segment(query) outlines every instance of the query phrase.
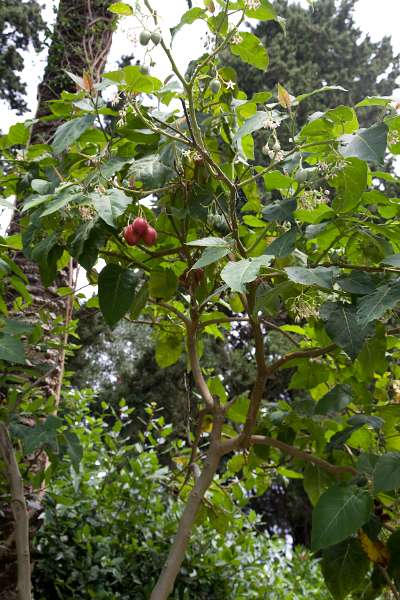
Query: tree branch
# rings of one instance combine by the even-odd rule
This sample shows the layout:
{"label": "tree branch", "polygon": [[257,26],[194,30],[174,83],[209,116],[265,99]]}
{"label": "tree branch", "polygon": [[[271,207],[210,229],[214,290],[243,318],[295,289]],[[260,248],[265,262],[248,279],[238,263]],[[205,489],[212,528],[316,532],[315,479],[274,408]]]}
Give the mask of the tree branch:
{"label": "tree branch", "polygon": [[203,376],[199,360],[196,346],[197,332],[197,328],[198,322],[193,317],[191,322],[186,323],[187,333],[187,345],[189,360],[194,380],[197,388],[208,410],[214,413],[215,411],[216,404],[213,397]]}
{"label": "tree branch", "polygon": [[219,465],[221,457],[220,440],[224,416],[221,411],[214,414],[213,429],[211,435],[211,442],[206,457],[203,470],[200,476],[196,479],[179,523],[178,529],[170,550],[169,554],[157,583],[150,596],[150,600],[167,600],[172,592],[175,580],[182,564],[196,517],[206,492],[212,482]]}
{"label": "tree branch", "polygon": [[14,449],[9,433],[8,429],[4,423],[0,423],[0,451],[5,465],[7,476],[9,481],[11,496],[11,504],[15,525],[15,531],[17,558],[18,579],[17,584],[18,600],[31,600],[31,573],[29,539],[29,518],[25,498],[23,480],[19,468]]}
{"label": "tree branch", "polygon": [[346,466],[334,465],[323,459],[315,456],[307,452],[294,447],[269,436],[256,435],[252,435],[249,440],[252,445],[264,445],[278,449],[284,453],[296,458],[313,464],[321,468],[335,476],[347,473],[354,475],[358,474],[357,473],[356,469],[350,466]]}
{"label": "tree branch", "polygon": [[289,353],[267,366],[267,374],[270,375],[281,367],[288,362],[297,358],[312,358],[320,356],[328,353],[337,348],[336,344],[333,343],[325,347],[320,348],[314,348],[296,351]]}

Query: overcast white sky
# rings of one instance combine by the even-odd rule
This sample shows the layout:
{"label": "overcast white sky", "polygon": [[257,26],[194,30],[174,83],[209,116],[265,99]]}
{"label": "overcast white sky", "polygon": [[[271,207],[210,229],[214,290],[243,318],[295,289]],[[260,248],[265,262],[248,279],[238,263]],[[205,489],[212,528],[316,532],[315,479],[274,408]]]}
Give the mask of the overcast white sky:
{"label": "overcast white sky", "polygon": [[[400,0],[358,0],[355,12],[355,19],[357,24],[363,32],[369,33],[373,41],[377,41],[385,35],[391,35],[394,48],[396,52],[400,53]],[[189,59],[198,56],[203,50],[203,37],[205,28],[200,21],[192,25],[184,27],[177,35],[174,42],[174,54],[177,59],[178,66],[184,69]],[[130,40],[137,24],[133,16],[121,20],[120,28],[114,36],[113,44],[109,59],[109,65],[112,69],[122,54],[131,54],[140,59],[143,55],[143,48]],[[45,51],[37,56],[33,50],[26,55],[25,68],[22,76],[28,87],[28,104],[33,114],[36,104],[36,89],[42,75],[46,57]],[[152,4],[161,16],[163,30],[167,32],[169,28],[177,24],[180,16],[187,8],[187,0],[152,0]],[[153,55],[157,64],[151,72],[162,79],[169,74],[168,64],[161,50],[157,48]],[[22,119],[0,102],[2,118],[0,125],[2,131],[6,131],[10,125]],[[57,0],[44,0],[43,16],[48,23],[52,23],[54,19],[54,5],[57,5]],[[302,5],[307,6],[307,0],[299,0]],[[202,0],[193,2],[193,4],[203,5]]]}

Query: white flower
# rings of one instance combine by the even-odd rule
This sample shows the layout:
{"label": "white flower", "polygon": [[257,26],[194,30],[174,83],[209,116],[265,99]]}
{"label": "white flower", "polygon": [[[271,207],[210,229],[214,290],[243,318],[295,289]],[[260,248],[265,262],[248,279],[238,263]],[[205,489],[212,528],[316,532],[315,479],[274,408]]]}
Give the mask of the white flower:
{"label": "white flower", "polygon": [[245,0],[244,5],[245,3],[245,8],[252,10],[256,10],[256,9],[260,8],[261,4],[260,0]]}
{"label": "white flower", "polygon": [[399,133],[395,131],[390,131],[388,137],[388,142],[391,146],[392,145],[399,143],[400,139]]}
{"label": "white flower", "polygon": [[127,31],[126,35],[127,39],[135,45],[137,44],[137,36],[136,32],[132,29],[131,29]]}
{"label": "white flower", "polygon": [[400,101],[398,100],[392,100],[390,104],[392,108],[393,108],[397,111],[400,111]]}
{"label": "white flower", "polygon": [[230,80],[226,82],[226,85],[225,83],[227,89],[232,89],[232,91],[235,87],[235,85],[236,85],[234,81]]}
{"label": "white flower", "polygon": [[279,127],[279,123],[275,121],[272,117],[268,117],[264,120],[263,125],[263,127],[269,129],[273,130]]}
{"label": "white flower", "polygon": [[265,155],[269,155],[269,151],[270,151],[268,144],[267,144],[262,147],[262,153]]}
{"label": "white flower", "polygon": [[236,45],[241,43],[242,41],[242,37],[240,33],[238,32],[237,32],[232,36],[231,40],[231,44]]}
{"label": "white flower", "polygon": [[275,160],[278,162],[282,161],[284,159],[285,155],[283,151],[278,151],[275,156]]}
{"label": "white flower", "polygon": [[281,148],[281,146],[279,140],[276,140],[273,146],[273,150],[275,151],[279,151]]}
{"label": "white flower", "polygon": [[114,94],[113,95],[110,99],[110,102],[112,106],[116,106],[119,103],[120,99],[118,92]]}

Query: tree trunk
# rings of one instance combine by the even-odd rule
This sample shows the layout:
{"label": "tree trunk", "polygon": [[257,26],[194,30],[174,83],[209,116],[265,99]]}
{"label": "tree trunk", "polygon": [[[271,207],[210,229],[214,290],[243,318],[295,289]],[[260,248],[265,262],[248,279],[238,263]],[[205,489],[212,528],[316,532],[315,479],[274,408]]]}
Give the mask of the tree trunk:
{"label": "tree trunk", "polygon": [[[75,84],[65,71],[69,71],[81,78],[85,73],[95,82],[99,80],[104,69],[111,43],[115,20],[112,14],[107,10],[109,0],[60,0],[56,22],[43,79],[38,89],[38,104],[36,118],[50,115],[49,102],[58,98],[63,90],[72,92],[76,90]],[[24,595],[21,597],[21,581],[26,581],[29,562],[29,543],[22,554],[18,549],[21,525],[13,515],[14,491],[10,483],[11,502],[2,509],[7,518],[2,520],[0,535],[0,600],[29,599],[32,593],[24,587]],[[61,316],[63,324],[68,324],[72,310],[72,297],[61,298],[57,293],[57,287],[71,286],[73,265],[71,260],[69,267],[59,275],[53,287],[45,288],[41,281],[38,266],[26,258],[22,252],[17,252],[13,258],[29,280],[27,287],[33,300],[23,313],[12,316],[28,321],[37,322],[40,310],[46,310],[53,319]],[[47,376],[41,380],[40,389],[46,397],[54,396],[56,408],[60,400],[61,385],[64,369],[66,334],[55,342],[51,337],[51,322],[47,332],[49,342],[45,351],[35,358],[45,369]],[[37,121],[32,128],[30,143],[49,143],[55,130],[59,124],[56,120]],[[8,230],[10,235],[20,231],[19,213],[15,211]],[[43,468],[44,461],[42,456],[33,468]],[[31,525],[30,537],[35,533]]]}

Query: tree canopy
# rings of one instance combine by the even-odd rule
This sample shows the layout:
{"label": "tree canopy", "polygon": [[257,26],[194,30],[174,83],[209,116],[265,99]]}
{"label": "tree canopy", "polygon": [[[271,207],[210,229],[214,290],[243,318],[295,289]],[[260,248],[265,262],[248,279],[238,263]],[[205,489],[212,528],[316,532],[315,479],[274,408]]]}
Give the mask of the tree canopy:
{"label": "tree canopy", "polygon": [[[61,121],[50,144],[27,144],[30,123],[20,123],[1,138],[3,156],[14,167],[2,176],[3,196],[18,195],[21,233],[4,239],[0,248],[4,262],[2,285],[17,290],[14,307],[22,309],[17,320],[3,301],[0,346],[5,371],[2,436],[3,459],[10,473],[34,451],[45,448],[54,465],[66,454],[77,471],[83,451],[69,420],[55,414],[54,399],[42,397],[25,384],[22,374],[39,368],[30,349],[39,343],[45,324],[33,332],[23,320],[23,306],[30,303],[25,279],[12,260],[12,251],[22,246],[25,255],[39,265],[42,281],[48,288],[71,258],[84,269],[98,293],[86,305],[99,310],[110,328],[126,319],[140,327],[152,327],[158,365],[168,368],[184,357],[199,407],[197,422],[187,433],[188,443],[179,443],[170,465],[172,494],[179,495],[184,505],[166,562],[150,595],[151,600],[166,600],[172,593],[195,527],[204,522],[226,534],[252,491],[261,494],[269,485],[268,470],[287,478],[301,479],[313,506],[311,546],[320,555],[323,575],[331,594],[339,600],[352,593],[376,598],[385,587],[395,591],[398,584],[398,490],[400,486],[399,333],[397,314],[400,297],[399,200],[376,186],[376,180],[398,182],[397,177],[382,170],[385,158],[400,153],[400,118],[396,101],[377,95],[312,113],[302,125],[295,115],[309,98],[344,86],[292,92],[279,82],[273,89],[247,94],[241,90],[235,70],[221,59],[224,49],[264,73],[269,63],[268,51],[257,36],[241,27],[247,18],[281,22],[269,0],[212,1],[186,11],[170,36],[201,18],[210,31],[210,47],[181,74],[174,59],[173,44],[148,0],[134,9],[121,1],[108,8],[122,17],[135,14],[140,27],[140,43],[148,48],[148,63],[106,72],[98,83],[87,74],[70,74],[80,89],[50,103],[51,112]],[[247,328],[254,376],[240,392],[229,382],[229,374],[206,363],[207,338],[228,343],[235,328]],[[171,75],[163,82],[151,73],[151,50],[159,44],[170,62]],[[277,372],[291,368],[289,389],[298,391],[296,398],[279,395],[265,398],[264,389],[272,390]],[[365,110],[378,107],[373,125],[359,126]],[[255,161],[254,138],[256,132],[263,137],[263,159]],[[108,88],[117,90],[110,107],[101,94]],[[58,294],[76,296],[73,287],[65,287]],[[22,494],[11,478],[11,494]],[[104,115],[112,117],[110,126],[104,127]],[[15,364],[22,373],[16,381]],[[27,414],[35,426],[26,424]]]}

